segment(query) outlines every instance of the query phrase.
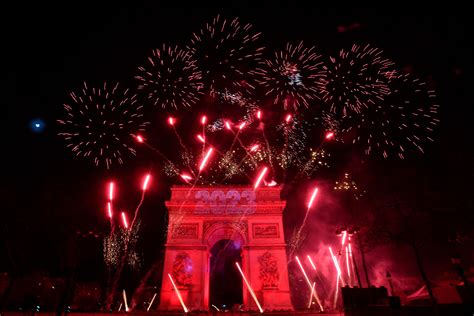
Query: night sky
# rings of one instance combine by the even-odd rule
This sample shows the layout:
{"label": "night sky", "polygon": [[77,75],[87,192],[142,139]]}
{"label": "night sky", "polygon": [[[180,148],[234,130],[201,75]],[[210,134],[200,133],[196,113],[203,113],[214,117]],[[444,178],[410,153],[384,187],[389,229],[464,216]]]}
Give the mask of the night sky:
{"label": "night sky", "polygon": [[[406,181],[427,182],[446,207],[446,212],[465,222],[473,220],[473,158],[474,142],[472,88],[472,18],[466,8],[427,7],[381,8],[318,7],[319,1],[310,1],[315,7],[296,1],[230,1],[227,8],[209,7],[199,1],[200,7],[194,7],[178,1],[134,1],[128,5],[71,3],[66,1],[54,6],[43,1],[34,5],[19,4],[2,10],[0,21],[2,36],[1,107],[7,112],[2,117],[2,156],[0,241],[0,270],[24,273],[38,269],[53,274],[64,273],[64,255],[77,232],[102,234],[108,226],[102,210],[104,185],[109,177],[116,177],[128,185],[127,194],[132,206],[139,197],[137,177],[150,169],[157,170],[145,153],[139,153],[137,158],[109,172],[93,165],[91,161],[75,158],[57,135],[57,119],[70,91],[79,87],[83,81],[101,83],[105,80],[132,83],[137,68],[153,49],[164,43],[175,44],[186,43],[192,34],[219,13],[227,17],[238,17],[263,32],[264,43],[270,48],[280,48],[290,41],[317,45],[322,54],[334,54],[342,47],[349,47],[353,43],[369,43],[380,48],[402,68],[435,83],[441,106],[441,121],[434,144],[428,147],[424,156],[400,162],[364,159],[373,165],[367,181],[374,181],[382,175],[399,183]],[[164,183],[153,188],[144,208],[150,221],[162,228],[165,216],[162,204]],[[101,262],[101,253],[91,253],[84,263],[89,267]],[[32,131],[31,121],[37,119],[45,126],[43,131]],[[162,230],[153,232],[150,227],[150,235],[157,240],[163,236]],[[346,161],[340,168],[348,169],[358,164]],[[93,278],[93,272],[83,278]]]}

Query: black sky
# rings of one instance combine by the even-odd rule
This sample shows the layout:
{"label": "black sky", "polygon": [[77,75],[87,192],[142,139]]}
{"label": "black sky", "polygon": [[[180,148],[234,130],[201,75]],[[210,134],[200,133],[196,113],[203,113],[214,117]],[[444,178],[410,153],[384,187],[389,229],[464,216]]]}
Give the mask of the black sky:
{"label": "black sky", "polygon": [[[229,1],[226,8],[214,7],[203,2],[195,2],[191,5],[177,1],[131,1],[128,5],[74,2],[65,1],[58,5],[40,2],[33,5],[22,3],[1,9],[0,27],[2,35],[1,90],[0,106],[7,112],[2,117],[2,152],[3,170],[1,179],[2,217],[2,236],[19,240],[33,255],[25,253],[24,258],[36,258],[39,265],[57,267],[53,260],[46,259],[42,250],[49,248],[53,252],[60,248],[59,240],[76,230],[101,229],[96,223],[104,219],[97,212],[106,172],[94,167],[91,162],[75,159],[57,136],[55,121],[70,91],[80,86],[83,81],[93,82],[114,81],[131,82],[136,70],[152,49],[158,47],[163,43],[184,44],[190,36],[218,13],[252,23],[257,30],[261,30],[268,48],[280,48],[288,41],[300,41],[317,45],[322,53],[335,54],[339,48],[349,46],[353,43],[369,43],[383,49],[387,57],[423,78],[431,78],[436,84],[441,106],[441,123],[436,142],[422,159],[408,163],[424,167],[424,172],[446,184],[446,198],[467,199],[472,188],[473,175],[472,72],[472,18],[465,8],[459,7],[337,8],[319,7],[319,1]],[[38,117],[43,118],[48,126],[42,134],[31,133],[28,125],[30,120]],[[124,170],[119,174],[130,179],[142,168],[136,163],[131,174]],[[341,32],[337,30],[356,24],[360,24],[354,29]],[[3,248],[0,256],[6,256]]]}

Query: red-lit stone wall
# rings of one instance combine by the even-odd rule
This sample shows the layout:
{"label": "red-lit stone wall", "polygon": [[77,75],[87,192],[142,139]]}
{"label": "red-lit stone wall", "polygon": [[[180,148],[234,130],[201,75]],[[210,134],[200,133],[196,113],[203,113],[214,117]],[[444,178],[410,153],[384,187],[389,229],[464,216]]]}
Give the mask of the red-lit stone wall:
{"label": "red-lit stone wall", "polygon": [[[292,310],[288,280],[287,261],[282,219],[282,213],[286,203],[280,199],[280,187],[254,189],[250,187],[237,187],[223,186],[221,187],[173,187],[170,201],[166,203],[169,213],[169,221],[160,304],[161,310],[183,310],[167,274],[172,276],[179,289],[187,308],[191,310],[208,310],[209,302],[210,250],[215,243],[223,239],[230,239],[242,247],[242,268],[261,304],[265,310]],[[245,285],[242,285],[244,309],[258,310],[256,305]]]}

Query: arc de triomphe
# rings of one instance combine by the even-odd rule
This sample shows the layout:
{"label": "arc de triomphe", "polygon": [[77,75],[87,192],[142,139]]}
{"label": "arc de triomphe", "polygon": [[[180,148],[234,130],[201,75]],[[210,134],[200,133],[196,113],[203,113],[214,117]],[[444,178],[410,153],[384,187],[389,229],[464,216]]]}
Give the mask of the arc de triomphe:
{"label": "arc de triomphe", "polygon": [[[221,187],[173,187],[170,201],[166,202],[169,213],[169,225],[167,237],[160,304],[160,310],[181,310],[182,308],[168,275],[169,273],[175,282],[188,309],[193,310],[208,310],[210,303],[210,266],[211,248],[220,240],[230,240],[241,247],[241,255],[242,269],[264,310],[293,310],[290,295],[282,215],[286,202],[280,200],[280,187],[268,187],[255,189],[248,187],[219,186]],[[257,310],[257,306],[244,284],[239,284],[242,288],[243,308],[247,310]]]}

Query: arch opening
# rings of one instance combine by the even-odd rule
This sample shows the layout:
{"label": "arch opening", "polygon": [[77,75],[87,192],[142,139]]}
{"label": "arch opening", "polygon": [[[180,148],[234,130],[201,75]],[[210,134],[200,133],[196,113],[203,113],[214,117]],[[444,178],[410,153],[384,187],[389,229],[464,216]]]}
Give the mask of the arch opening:
{"label": "arch opening", "polygon": [[235,263],[236,262],[242,263],[241,255],[242,247],[240,242],[228,239],[222,239],[215,243],[211,248],[210,273],[210,299],[209,303],[211,309],[214,309],[213,305],[222,310],[231,310],[235,305],[239,305],[243,303],[243,286],[241,277]]}

